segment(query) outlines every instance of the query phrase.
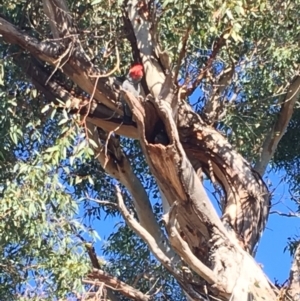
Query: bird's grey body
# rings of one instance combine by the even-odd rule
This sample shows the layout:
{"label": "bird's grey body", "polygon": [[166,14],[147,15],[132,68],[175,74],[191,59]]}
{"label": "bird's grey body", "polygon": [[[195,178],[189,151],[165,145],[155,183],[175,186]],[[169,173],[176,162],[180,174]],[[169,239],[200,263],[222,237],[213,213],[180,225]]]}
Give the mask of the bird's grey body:
{"label": "bird's grey body", "polygon": [[[134,97],[139,98],[141,91],[140,79],[138,80],[136,80],[132,78],[128,75],[122,85],[122,89],[132,94]],[[132,113],[130,109],[123,96],[121,96],[121,100],[123,107],[124,117],[123,119],[124,123],[132,123]]]}
{"label": "bird's grey body", "polygon": [[140,94],[141,91],[140,80],[135,80],[133,79],[129,76],[127,76],[125,81],[123,82],[122,87],[125,90],[129,92],[137,98]]}

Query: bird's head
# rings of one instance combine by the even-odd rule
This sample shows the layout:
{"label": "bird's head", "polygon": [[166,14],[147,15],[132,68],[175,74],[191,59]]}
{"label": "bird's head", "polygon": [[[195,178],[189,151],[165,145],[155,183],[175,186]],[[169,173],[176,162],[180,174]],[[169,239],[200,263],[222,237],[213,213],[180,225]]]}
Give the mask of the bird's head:
{"label": "bird's head", "polygon": [[143,65],[139,64],[136,64],[132,66],[129,71],[129,75],[132,79],[137,80],[141,80],[144,74],[143,69]]}

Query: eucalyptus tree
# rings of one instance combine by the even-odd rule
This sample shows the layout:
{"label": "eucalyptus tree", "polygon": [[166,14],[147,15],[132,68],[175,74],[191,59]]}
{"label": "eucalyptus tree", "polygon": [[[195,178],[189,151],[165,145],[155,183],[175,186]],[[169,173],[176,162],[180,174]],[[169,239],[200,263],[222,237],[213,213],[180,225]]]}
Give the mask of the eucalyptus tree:
{"label": "eucalyptus tree", "polygon": [[[271,202],[271,194],[262,177],[268,167],[285,167],[293,175],[291,164],[297,162],[297,155],[279,144],[285,132],[299,135],[290,121],[298,103],[300,82],[299,71],[299,1],[244,1],[194,0],[184,1],[110,0],[81,1],[49,0],[37,1],[3,0],[0,19],[1,51],[1,154],[1,294],[6,298],[21,300],[34,299],[76,298],[80,300],[96,300],[101,297],[113,300],[128,298],[139,300],[187,299],[192,300],[276,300],[280,297],[295,301],[299,290],[299,252],[296,241],[291,248],[296,255],[288,284],[279,291],[268,279],[253,257],[267,223]],[[95,234],[94,223],[104,210],[109,215],[120,215],[125,222],[110,237],[104,249],[105,260],[99,259],[91,241]],[[122,89],[116,77],[126,73],[133,63],[143,64],[145,76],[142,80],[143,96],[138,99]],[[220,216],[203,186],[203,181],[210,181],[216,192]],[[125,99],[132,112],[133,123],[124,123],[120,96]]]}

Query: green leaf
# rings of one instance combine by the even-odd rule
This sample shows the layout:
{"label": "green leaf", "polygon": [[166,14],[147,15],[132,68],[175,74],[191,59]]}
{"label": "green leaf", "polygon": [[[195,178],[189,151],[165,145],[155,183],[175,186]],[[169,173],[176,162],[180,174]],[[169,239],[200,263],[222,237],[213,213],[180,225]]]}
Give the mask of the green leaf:
{"label": "green leaf", "polygon": [[69,119],[63,119],[57,124],[60,125],[61,125],[69,121]]}
{"label": "green leaf", "polygon": [[243,7],[238,5],[239,6],[235,6],[234,8],[237,14],[240,15],[245,16],[246,15]]}
{"label": "green leaf", "polygon": [[230,9],[227,9],[226,12],[226,14],[230,20],[233,20],[234,18]]}
{"label": "green leaf", "polygon": [[97,5],[97,4],[101,3],[101,0],[95,0],[91,2],[92,7],[93,5]]}
{"label": "green leaf", "polygon": [[50,106],[49,104],[48,104],[44,106],[41,112],[44,113],[49,110]]}
{"label": "green leaf", "polygon": [[51,153],[55,151],[59,150],[60,146],[58,145],[54,145],[56,146],[50,147],[47,149],[46,150],[47,153]]}

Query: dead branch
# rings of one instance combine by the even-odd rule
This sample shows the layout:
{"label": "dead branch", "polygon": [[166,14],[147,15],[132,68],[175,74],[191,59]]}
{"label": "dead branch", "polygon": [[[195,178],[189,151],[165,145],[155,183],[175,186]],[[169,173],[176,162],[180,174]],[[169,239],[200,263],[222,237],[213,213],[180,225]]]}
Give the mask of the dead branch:
{"label": "dead branch", "polygon": [[96,203],[101,205],[114,207],[118,206],[116,204],[111,202],[112,201],[104,200],[99,200],[94,198],[88,197],[90,196],[86,195],[86,199],[90,201],[92,201]]}

